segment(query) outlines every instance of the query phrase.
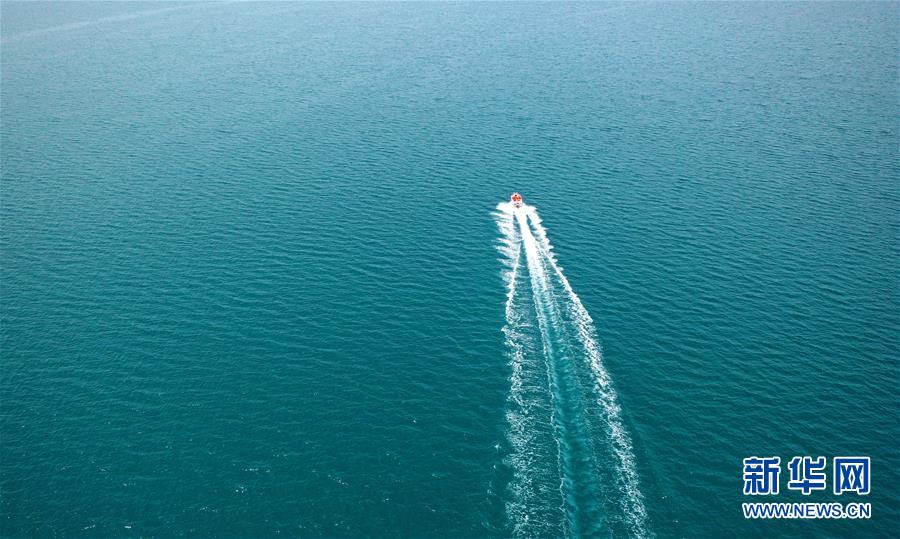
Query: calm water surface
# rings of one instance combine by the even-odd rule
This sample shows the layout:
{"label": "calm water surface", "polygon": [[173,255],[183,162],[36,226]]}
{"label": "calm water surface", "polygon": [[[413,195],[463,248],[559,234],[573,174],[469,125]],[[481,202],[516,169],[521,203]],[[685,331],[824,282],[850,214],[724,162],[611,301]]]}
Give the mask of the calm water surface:
{"label": "calm water surface", "polygon": [[[491,211],[515,189],[538,208],[567,277],[592,317],[631,442],[650,533],[663,537],[893,537],[900,526],[900,365],[900,167],[898,159],[898,7],[896,3],[305,4],[4,3],[0,36],[0,246],[0,535],[14,537],[310,536],[505,537],[515,532],[509,409],[512,373],[504,334],[506,290]],[[751,455],[859,455],[872,456],[871,521],[754,522],[741,517],[741,459]],[[613,505],[597,518],[596,535],[623,534]],[[557,455],[535,444],[535,467],[554,471]]]}

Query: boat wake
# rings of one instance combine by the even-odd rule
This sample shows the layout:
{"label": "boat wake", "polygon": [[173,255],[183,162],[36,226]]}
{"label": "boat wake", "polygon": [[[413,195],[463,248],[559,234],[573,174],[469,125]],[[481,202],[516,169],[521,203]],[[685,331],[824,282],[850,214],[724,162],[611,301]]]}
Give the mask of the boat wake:
{"label": "boat wake", "polygon": [[631,441],[623,422],[617,396],[603,363],[593,321],[556,260],[551,243],[535,208],[523,203],[520,199],[498,205],[494,216],[501,234],[498,246],[505,269],[503,273],[507,288],[505,335],[511,370],[507,417],[510,453],[506,461],[512,473],[506,493],[506,511],[514,536],[617,536],[650,537]]}

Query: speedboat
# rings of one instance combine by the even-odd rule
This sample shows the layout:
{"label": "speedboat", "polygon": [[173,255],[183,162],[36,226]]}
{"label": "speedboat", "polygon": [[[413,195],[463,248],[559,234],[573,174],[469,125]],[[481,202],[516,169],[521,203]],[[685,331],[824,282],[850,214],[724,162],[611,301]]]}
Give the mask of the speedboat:
{"label": "speedboat", "polygon": [[511,195],[510,200],[510,202],[517,208],[521,208],[523,204],[523,199],[521,195],[517,192],[515,192]]}

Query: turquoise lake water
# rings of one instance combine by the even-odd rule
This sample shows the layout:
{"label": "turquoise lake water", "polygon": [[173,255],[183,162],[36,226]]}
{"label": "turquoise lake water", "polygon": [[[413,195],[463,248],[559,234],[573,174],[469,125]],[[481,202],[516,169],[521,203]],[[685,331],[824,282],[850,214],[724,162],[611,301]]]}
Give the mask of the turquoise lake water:
{"label": "turquoise lake water", "polygon": [[[7,537],[424,537],[595,536],[720,537],[895,537],[900,526],[900,136],[898,3],[306,4],[4,3],[0,7],[0,355],[0,535]],[[786,492],[764,501],[871,501],[873,517],[866,521],[751,521],[744,517],[741,470],[743,457],[871,455],[872,493],[868,496]],[[514,190],[522,192],[540,222],[495,210]]]}

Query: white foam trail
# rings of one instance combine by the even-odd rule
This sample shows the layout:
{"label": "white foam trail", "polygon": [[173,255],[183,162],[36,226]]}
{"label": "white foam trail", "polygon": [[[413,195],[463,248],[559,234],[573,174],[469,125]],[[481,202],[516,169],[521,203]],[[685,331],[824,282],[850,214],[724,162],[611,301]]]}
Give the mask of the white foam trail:
{"label": "white foam trail", "polygon": [[508,437],[513,449],[512,459],[514,468],[516,498],[507,504],[507,511],[513,518],[514,536],[521,537],[528,522],[527,508],[533,496],[533,491],[530,485],[528,463],[522,456],[526,453],[529,442],[528,427],[524,419],[520,417],[517,411],[525,407],[522,388],[523,382],[522,377],[524,349],[518,330],[521,316],[515,307],[516,280],[521,256],[511,216],[498,207],[495,219],[502,235],[498,249],[503,256],[500,261],[508,268],[502,274],[507,287],[507,298],[505,306],[506,324],[503,329],[507,347],[510,352],[511,384],[509,399],[516,408],[507,412],[507,420],[511,430]]}
{"label": "white foam trail", "polygon": [[570,315],[577,324],[579,339],[587,354],[587,358],[596,380],[595,387],[599,403],[606,415],[621,488],[625,495],[621,501],[622,508],[626,516],[632,534],[637,537],[649,537],[646,512],[640,487],[631,440],[622,420],[617,394],[611,384],[610,377],[603,364],[601,349],[597,340],[593,321],[558,264],[552,251],[552,246],[535,208],[530,206],[524,206],[523,211],[535,230],[541,254],[554,271],[568,296]]}
{"label": "white foam trail", "polygon": [[535,535],[534,526],[542,526],[539,518],[531,519],[536,504],[542,503],[532,479],[538,474],[534,467],[533,445],[536,431],[535,416],[529,409],[538,404],[529,401],[524,388],[525,380],[525,349],[523,329],[523,315],[516,303],[516,284],[521,261],[521,242],[516,228],[513,205],[500,203],[494,216],[502,235],[498,249],[502,256],[501,261],[506,267],[503,274],[507,287],[507,298],[505,308],[506,325],[503,330],[510,355],[510,365],[511,369],[509,402],[511,407],[507,412],[507,420],[510,430],[507,436],[513,450],[510,458],[514,475],[511,487],[515,495],[513,500],[507,502],[506,509],[512,523],[514,537],[527,537]]}
{"label": "white foam trail", "polygon": [[[526,259],[532,287],[532,291],[535,298],[549,298],[552,293],[547,277],[547,273],[540,256],[538,245],[528,226],[524,207],[515,210],[514,214],[519,226],[519,230],[526,253]],[[563,502],[560,508],[564,516],[564,536],[569,537],[577,533],[577,529],[573,529],[577,521],[574,514],[575,508],[570,506],[567,502],[566,489],[567,475],[571,473],[572,464],[571,457],[563,451],[561,435],[557,434],[556,438],[557,448],[557,460],[560,479],[559,492]],[[547,362],[547,375],[551,398],[555,395],[553,369],[553,353],[549,331],[549,323],[540,306],[536,306],[538,321],[544,352]],[[554,413],[551,412],[551,421],[556,429],[557,420]]]}

